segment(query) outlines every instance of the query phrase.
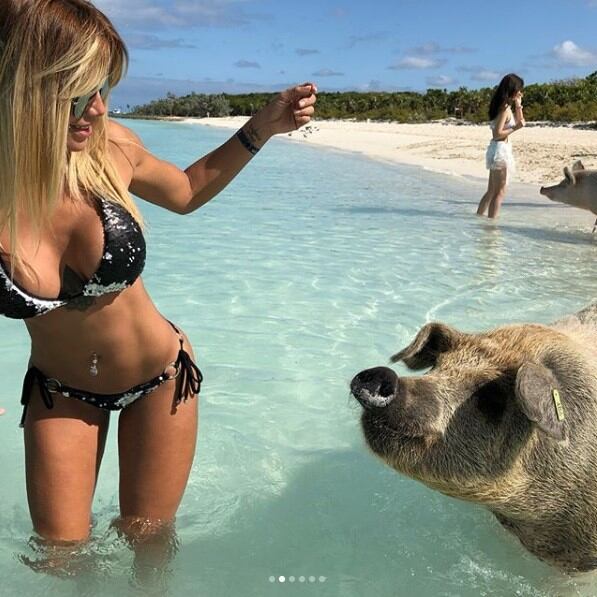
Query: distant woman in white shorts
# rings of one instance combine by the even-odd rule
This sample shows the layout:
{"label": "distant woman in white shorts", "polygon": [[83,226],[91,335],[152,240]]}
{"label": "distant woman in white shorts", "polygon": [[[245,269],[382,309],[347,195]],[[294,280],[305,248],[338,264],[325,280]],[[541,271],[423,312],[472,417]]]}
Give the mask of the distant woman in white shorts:
{"label": "distant woman in white shorts", "polygon": [[[489,171],[488,187],[479,204],[477,214],[481,216],[488,212],[488,218],[497,218],[505,193],[507,182],[515,170],[515,163],[509,138],[511,134],[525,125],[522,107],[522,91],[524,83],[522,79],[515,74],[507,74],[500,82],[491,99],[489,110],[490,126],[492,130],[492,139],[489,144],[486,153],[486,166]],[[510,105],[514,104],[514,113]]]}

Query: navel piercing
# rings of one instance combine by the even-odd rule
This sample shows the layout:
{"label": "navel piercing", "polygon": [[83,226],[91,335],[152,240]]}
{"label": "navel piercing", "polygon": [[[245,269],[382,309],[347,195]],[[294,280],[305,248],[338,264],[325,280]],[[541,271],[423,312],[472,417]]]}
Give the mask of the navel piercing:
{"label": "navel piercing", "polygon": [[99,359],[98,354],[94,352],[92,355],[91,360],[91,364],[89,370],[90,375],[95,376],[98,374],[98,370],[97,365]]}

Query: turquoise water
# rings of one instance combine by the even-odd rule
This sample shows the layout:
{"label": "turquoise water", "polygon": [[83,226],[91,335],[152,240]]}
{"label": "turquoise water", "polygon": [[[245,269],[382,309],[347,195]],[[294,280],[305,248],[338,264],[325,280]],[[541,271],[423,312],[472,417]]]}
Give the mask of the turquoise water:
{"label": "turquoise water", "polygon": [[[359,427],[360,410],[347,392],[349,381],[360,369],[386,363],[389,356],[408,343],[423,322],[438,318],[469,331],[515,321],[548,321],[579,308],[597,295],[594,271],[597,242],[591,239],[592,215],[542,201],[535,188],[515,187],[497,227],[472,215],[483,189],[480,183],[372,161],[274,139],[244,172],[213,202],[186,218],[141,203],[148,223],[148,259],[144,280],[161,311],[188,332],[206,378],[202,392],[200,434],[194,466],[178,518],[179,553],[156,584],[156,594],[248,597],[273,595],[370,596],[590,595],[597,592],[592,576],[565,577],[532,557],[482,508],[446,497],[392,471],[367,452]],[[66,579],[33,572],[19,560],[23,556],[35,558],[26,503],[18,399],[28,354],[27,334],[20,322],[0,320],[1,405],[9,411],[0,420],[0,504],[0,593],[7,595],[130,595],[140,592],[131,578],[132,555],[108,527],[118,512],[116,426],[112,425],[96,496],[93,541],[77,558],[84,570]],[[230,131],[177,123],[129,122],[156,154],[184,166],[226,139]]]}

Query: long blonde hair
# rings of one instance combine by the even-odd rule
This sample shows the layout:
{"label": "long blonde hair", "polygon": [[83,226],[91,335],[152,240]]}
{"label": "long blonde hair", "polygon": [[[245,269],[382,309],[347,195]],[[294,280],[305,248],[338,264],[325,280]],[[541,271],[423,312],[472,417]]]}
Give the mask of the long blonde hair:
{"label": "long blonde hair", "polygon": [[0,229],[8,227],[12,267],[24,266],[17,242],[20,213],[24,213],[40,237],[42,228],[46,225],[58,200],[66,192],[75,200],[90,195],[101,196],[125,207],[141,225],[142,218],[110,158],[105,115],[94,126],[94,132],[83,152],[68,152],[67,139],[72,99],[98,88],[108,75],[111,86],[115,86],[125,73],[129,56],[123,41],[106,16],[86,0],[1,0],[0,11]]}

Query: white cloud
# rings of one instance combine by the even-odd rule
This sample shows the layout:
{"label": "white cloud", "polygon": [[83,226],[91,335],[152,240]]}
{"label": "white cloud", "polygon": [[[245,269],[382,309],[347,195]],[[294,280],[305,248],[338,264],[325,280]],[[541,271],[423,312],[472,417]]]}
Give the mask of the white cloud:
{"label": "white cloud", "polygon": [[179,38],[175,39],[162,39],[155,35],[136,33],[132,33],[125,35],[125,42],[131,47],[139,49],[150,49],[173,48],[195,48],[196,46],[187,43],[183,40]]}
{"label": "white cloud", "polygon": [[495,82],[496,84],[500,81],[502,77],[501,73],[494,71],[486,69],[481,69],[471,75],[471,79],[475,81],[484,82]]}
{"label": "white cloud", "polygon": [[439,59],[431,58],[423,56],[407,56],[387,68],[393,70],[414,69],[418,70],[436,68],[441,66],[447,61]]}
{"label": "white cloud", "polygon": [[502,73],[480,66],[462,66],[457,69],[460,72],[470,73],[471,80],[481,82],[490,82],[497,83],[502,77]]}
{"label": "white cloud", "polygon": [[361,87],[364,89],[370,91],[376,91],[380,90],[382,86],[380,81],[374,79],[365,85]]}
{"label": "white cloud", "polygon": [[120,26],[131,27],[158,27],[233,26],[244,24],[259,17],[245,13],[243,6],[247,0],[178,0],[174,2],[164,2],[164,0],[113,0],[95,0],[95,5]]}
{"label": "white cloud", "polygon": [[456,82],[453,78],[446,75],[441,75],[434,77],[426,77],[426,84],[430,87],[438,87],[443,88],[452,85]]}
{"label": "white cloud", "polygon": [[323,68],[313,73],[313,76],[318,77],[342,76],[344,76],[344,73],[332,70],[332,69],[327,68]]}
{"label": "white cloud", "polygon": [[581,48],[572,41],[568,40],[553,47],[552,54],[561,65],[580,66],[590,66],[592,67],[597,65],[597,53]]}
{"label": "white cloud", "polygon": [[443,47],[435,42],[429,42],[414,48],[409,52],[418,55],[430,55],[443,53],[450,54],[464,54],[477,52],[476,50],[468,47]]}
{"label": "white cloud", "polygon": [[234,64],[235,67],[242,68],[261,68],[258,62],[244,60],[240,60],[235,63]]}
{"label": "white cloud", "polygon": [[356,35],[350,36],[348,43],[348,47],[352,48],[359,44],[365,43],[376,42],[385,40],[389,38],[389,32],[376,32],[378,33],[373,33],[357,36]]}

